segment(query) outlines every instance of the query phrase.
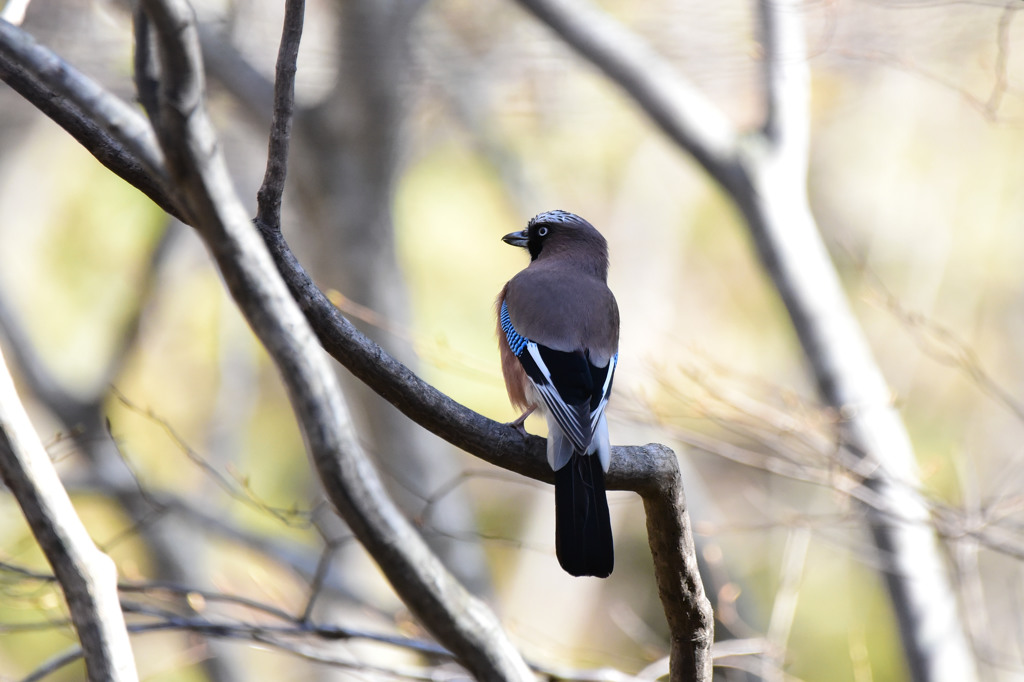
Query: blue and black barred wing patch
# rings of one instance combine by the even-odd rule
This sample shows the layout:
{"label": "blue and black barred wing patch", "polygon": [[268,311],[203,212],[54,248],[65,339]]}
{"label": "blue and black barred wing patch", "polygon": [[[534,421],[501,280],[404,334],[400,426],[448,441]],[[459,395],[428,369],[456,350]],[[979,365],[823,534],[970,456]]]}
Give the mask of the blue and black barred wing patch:
{"label": "blue and black barred wing patch", "polygon": [[520,357],[525,349],[528,340],[521,336],[515,329],[510,319],[506,302],[502,301],[500,313],[500,325],[510,348],[515,356]]}

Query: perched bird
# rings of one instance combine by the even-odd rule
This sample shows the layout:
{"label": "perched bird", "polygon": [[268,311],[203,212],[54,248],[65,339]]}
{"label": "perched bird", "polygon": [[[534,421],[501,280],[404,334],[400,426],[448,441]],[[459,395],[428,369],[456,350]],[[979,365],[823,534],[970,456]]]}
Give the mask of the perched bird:
{"label": "perched bird", "polygon": [[529,221],[526,229],[503,236],[505,243],[527,248],[532,262],[505,285],[497,300],[499,346],[505,383],[511,403],[526,412],[512,424],[519,428],[533,409],[540,409],[548,423],[547,457],[555,474],[556,552],[561,567],[571,575],[607,577],[613,569],[614,556],[604,479],[610,460],[610,444],[605,413],[617,360],[619,316],[616,300],[607,286],[608,257],[606,240],[589,222],[569,212],[555,210],[539,214]]}

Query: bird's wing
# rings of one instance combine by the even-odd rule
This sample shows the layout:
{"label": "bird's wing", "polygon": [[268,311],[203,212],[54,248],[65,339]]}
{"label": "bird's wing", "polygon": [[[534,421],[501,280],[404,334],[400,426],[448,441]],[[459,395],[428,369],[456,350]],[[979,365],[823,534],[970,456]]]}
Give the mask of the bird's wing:
{"label": "bird's wing", "polygon": [[527,343],[525,351],[519,358],[526,372],[552,415],[577,452],[585,452],[589,449],[593,434],[590,413],[591,400],[588,389],[592,384],[590,379],[589,364],[582,352],[570,353],[552,350],[531,341]]}
{"label": "bird's wing", "polygon": [[503,303],[500,310],[501,327],[510,348],[519,360],[550,414],[578,453],[591,452],[595,432],[606,407],[618,356],[613,356],[605,367],[597,367],[592,364],[586,352],[555,350],[524,337],[516,331],[509,316],[507,306]]}

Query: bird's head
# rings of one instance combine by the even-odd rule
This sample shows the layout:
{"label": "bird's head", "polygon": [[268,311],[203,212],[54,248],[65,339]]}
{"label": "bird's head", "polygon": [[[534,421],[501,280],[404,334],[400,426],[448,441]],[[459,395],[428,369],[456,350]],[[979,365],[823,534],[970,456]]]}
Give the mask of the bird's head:
{"label": "bird's head", "polygon": [[503,241],[514,246],[524,247],[529,251],[532,261],[536,261],[540,258],[560,257],[592,264],[600,271],[607,272],[607,243],[603,236],[586,220],[579,216],[563,210],[553,210],[538,214],[529,221],[525,229],[505,235]]}

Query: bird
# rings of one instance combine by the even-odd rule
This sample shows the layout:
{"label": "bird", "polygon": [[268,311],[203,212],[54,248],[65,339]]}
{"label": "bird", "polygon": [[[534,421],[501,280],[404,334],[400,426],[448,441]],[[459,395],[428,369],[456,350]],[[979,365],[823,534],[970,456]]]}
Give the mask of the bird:
{"label": "bird", "polygon": [[608,252],[606,239],[586,219],[564,210],[551,210],[532,217],[525,229],[503,236],[504,243],[527,249],[531,263],[505,284],[496,301],[498,340],[504,380],[511,404],[525,412],[510,424],[524,431],[523,422],[535,409],[544,415],[548,425],[547,460],[555,473],[556,555],[561,567],[572,576],[609,577],[614,567],[613,543],[604,479],[610,463],[611,450],[605,413],[618,360],[619,312],[615,297],[607,286]]}

